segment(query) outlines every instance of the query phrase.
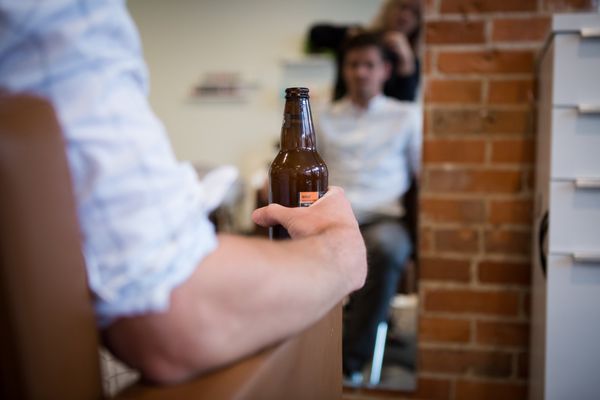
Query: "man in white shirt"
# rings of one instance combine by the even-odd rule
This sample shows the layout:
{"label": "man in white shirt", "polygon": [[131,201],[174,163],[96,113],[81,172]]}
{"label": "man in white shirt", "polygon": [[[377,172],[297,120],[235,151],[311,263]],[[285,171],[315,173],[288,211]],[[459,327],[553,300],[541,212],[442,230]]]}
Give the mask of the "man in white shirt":
{"label": "man in white shirt", "polygon": [[100,329],[107,344],[116,355],[151,380],[164,383],[176,382],[231,362],[296,333],[318,320],[348,293],[362,286],[366,272],[365,247],[349,204],[340,188],[331,187],[328,194],[310,207],[294,209],[273,205],[254,212],[254,221],[265,226],[280,224],[286,227],[294,240],[278,243],[229,235],[217,235],[207,217],[215,184],[198,181],[190,165],[176,161],[164,130],[147,103],[147,77],[139,39],[123,0],[0,0],[0,87],[12,92],[28,92],[47,99],[53,104],[63,130],[77,204],[89,284]]}
{"label": "man in white shirt", "polygon": [[418,173],[421,153],[421,112],[415,104],[401,102],[383,95],[383,87],[391,68],[378,35],[364,33],[349,39],[343,51],[342,72],[349,94],[317,115],[317,131],[320,151],[329,169],[331,183],[344,188],[360,225],[367,247],[369,269],[365,287],[352,295],[344,316],[344,372],[348,378],[358,379],[365,363],[372,357],[377,325],[387,318],[390,301],[395,294],[401,272],[412,249],[410,238],[401,219],[404,213],[401,203],[401,199]]}

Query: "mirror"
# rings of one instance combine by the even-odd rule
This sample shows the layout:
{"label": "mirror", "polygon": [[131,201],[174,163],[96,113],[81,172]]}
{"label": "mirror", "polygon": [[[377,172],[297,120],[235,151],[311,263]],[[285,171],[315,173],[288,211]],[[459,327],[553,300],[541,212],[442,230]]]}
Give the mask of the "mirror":
{"label": "mirror", "polygon": [[[365,236],[374,237],[369,254],[370,271],[385,270],[367,286],[371,294],[363,299],[353,295],[345,306],[345,383],[350,387],[372,387],[410,391],[416,388],[416,367],[418,291],[418,267],[413,249],[417,247],[417,211],[418,180],[413,172],[420,154],[421,88],[420,69],[421,51],[419,45],[422,21],[420,0],[385,1],[333,0],[325,2],[296,2],[289,0],[211,0],[195,1],[129,0],[128,6],[139,29],[151,78],[151,105],[166,126],[178,158],[193,161],[201,173],[220,165],[233,164],[241,173],[231,192],[213,217],[220,230],[259,235],[249,218],[251,210],[265,201],[264,180],[278,140],[283,106],[283,89],[292,86],[309,86],[318,144],[330,169],[330,185],[356,185],[353,202]],[[384,31],[385,52],[364,43],[340,57],[340,44],[348,38],[363,35],[362,31]],[[364,164],[360,172],[338,173],[349,161]],[[362,135],[370,139],[359,146],[351,142]],[[369,101],[361,103],[361,92],[366,90]],[[361,195],[357,189],[363,184],[368,192]],[[340,101],[331,106],[333,92]],[[357,343],[355,350],[348,350],[352,341]],[[371,95],[374,84],[378,96]]]}

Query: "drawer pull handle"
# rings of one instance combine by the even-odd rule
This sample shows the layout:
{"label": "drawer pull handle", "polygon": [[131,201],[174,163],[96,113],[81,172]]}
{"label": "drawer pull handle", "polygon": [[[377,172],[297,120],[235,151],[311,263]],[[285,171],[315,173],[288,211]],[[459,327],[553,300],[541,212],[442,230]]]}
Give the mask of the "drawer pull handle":
{"label": "drawer pull handle", "polygon": [[596,27],[585,27],[580,29],[580,36],[583,38],[600,38],[600,28]]}
{"label": "drawer pull handle", "polygon": [[589,264],[600,264],[600,253],[572,253],[572,257],[574,261],[574,262],[578,263]]}
{"label": "drawer pull handle", "polygon": [[577,189],[600,189],[600,178],[578,178],[574,180],[575,188]]}
{"label": "drawer pull handle", "polygon": [[577,110],[579,114],[589,115],[592,114],[600,114],[600,105],[581,104],[577,106]]}

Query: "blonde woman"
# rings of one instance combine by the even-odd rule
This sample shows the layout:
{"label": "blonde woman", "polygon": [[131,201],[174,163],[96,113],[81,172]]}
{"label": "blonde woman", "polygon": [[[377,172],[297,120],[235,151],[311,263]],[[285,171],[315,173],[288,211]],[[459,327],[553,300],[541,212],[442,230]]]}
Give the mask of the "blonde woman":
{"label": "blonde woman", "polygon": [[369,31],[381,34],[387,50],[387,56],[393,67],[384,89],[384,94],[400,100],[411,101],[415,100],[420,80],[419,43],[422,21],[422,7],[421,0],[388,0],[383,5],[370,27],[366,28],[356,25],[339,26],[328,24],[317,24],[310,28],[308,39],[308,49],[310,53],[334,52],[338,65],[338,73],[333,99],[338,100],[346,94],[346,88],[341,77],[341,66],[343,62],[341,55],[341,50],[346,39],[360,32]]}

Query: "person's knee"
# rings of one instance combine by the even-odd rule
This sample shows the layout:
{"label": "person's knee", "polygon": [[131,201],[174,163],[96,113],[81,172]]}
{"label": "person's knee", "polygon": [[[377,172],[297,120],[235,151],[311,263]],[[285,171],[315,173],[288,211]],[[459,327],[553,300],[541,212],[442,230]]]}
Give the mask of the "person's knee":
{"label": "person's knee", "polygon": [[412,244],[408,235],[404,227],[399,223],[384,223],[375,226],[363,233],[367,245],[368,251],[372,258],[384,258],[392,261],[397,268],[401,268],[412,252]]}

